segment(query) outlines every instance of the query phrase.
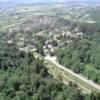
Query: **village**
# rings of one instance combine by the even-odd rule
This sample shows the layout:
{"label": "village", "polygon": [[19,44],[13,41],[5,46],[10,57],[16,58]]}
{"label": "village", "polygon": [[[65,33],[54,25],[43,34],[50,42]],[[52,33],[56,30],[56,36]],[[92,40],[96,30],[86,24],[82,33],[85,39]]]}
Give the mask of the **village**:
{"label": "village", "polygon": [[[38,44],[42,45],[42,48],[45,55],[50,54],[50,52],[53,53],[69,44],[73,42],[73,39],[77,39],[82,38],[83,34],[83,32],[81,32],[78,26],[75,26],[73,29],[71,26],[67,25],[60,25],[57,18],[45,16],[40,16],[37,18],[32,19],[29,24],[29,22],[26,24],[25,22],[25,26],[23,23],[22,29],[24,30],[19,30],[19,28],[15,28],[9,29],[9,34],[14,34],[15,40],[14,40],[21,51],[22,50],[27,52],[31,51],[29,52],[37,51],[37,47],[40,45]],[[14,41],[12,40],[8,40],[8,43],[12,43]],[[37,30],[34,28],[39,27],[40,29],[41,30]],[[48,28],[48,29],[45,28],[49,27]],[[33,31],[32,33],[32,28],[33,30]],[[35,33],[33,33],[34,32],[35,29]],[[14,33],[16,32],[17,34]],[[45,23],[44,21],[45,19]],[[20,32],[22,31],[22,33]]]}

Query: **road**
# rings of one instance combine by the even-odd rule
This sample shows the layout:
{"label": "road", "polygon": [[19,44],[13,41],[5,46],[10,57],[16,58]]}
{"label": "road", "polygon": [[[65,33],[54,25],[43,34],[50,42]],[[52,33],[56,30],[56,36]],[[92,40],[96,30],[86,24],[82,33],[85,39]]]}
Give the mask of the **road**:
{"label": "road", "polygon": [[[91,92],[95,92],[96,91],[96,92],[100,92],[100,85],[97,84],[90,80],[87,79],[81,76],[79,74],[74,73],[73,71],[67,68],[66,68],[63,65],[60,65],[57,61],[55,57],[50,57],[50,56],[47,56],[43,59],[50,61],[51,63],[53,63],[55,66],[67,73],[69,73],[71,76],[75,77],[75,79],[78,81],[76,83],[78,83],[78,84],[91,91]],[[85,85],[81,84],[83,82]],[[79,80],[81,80],[79,81]],[[80,81],[82,81],[80,82]]]}

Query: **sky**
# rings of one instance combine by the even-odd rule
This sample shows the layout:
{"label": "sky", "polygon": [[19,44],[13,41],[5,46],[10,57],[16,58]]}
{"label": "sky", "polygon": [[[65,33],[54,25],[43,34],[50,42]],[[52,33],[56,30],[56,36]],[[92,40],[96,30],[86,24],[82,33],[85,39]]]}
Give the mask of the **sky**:
{"label": "sky", "polygon": [[[71,0],[29,0],[29,1],[37,2],[40,1],[40,2],[47,1],[49,2],[49,1],[58,1],[58,2],[71,1]],[[14,1],[28,1],[28,0],[14,0]],[[0,0],[0,1],[9,1],[9,0]],[[73,0],[73,1],[79,1],[79,0]],[[10,1],[11,1],[11,0]],[[13,0],[12,0],[13,1]]]}
{"label": "sky", "polygon": [[[18,1],[22,2],[20,1],[25,2],[51,2],[55,1],[60,2],[69,1],[71,0],[0,0],[1,1]],[[74,0],[74,1],[75,1],[76,0]],[[78,1],[79,0],[77,0],[77,1]]]}
{"label": "sky", "polygon": [[34,2],[32,3],[37,2],[59,2],[72,1],[100,1],[100,0],[0,0],[0,1],[4,1],[17,2],[24,2],[22,3],[27,2],[25,3],[30,2]]}
{"label": "sky", "polygon": [[[72,1],[70,0],[29,0],[30,1],[61,1],[59,2],[68,1]],[[27,0],[15,0],[16,1],[29,1]],[[82,0],[71,0],[73,1],[80,1]],[[10,1],[8,0],[0,0],[1,1]],[[96,0],[86,0],[88,1],[94,1]],[[15,1],[13,0],[11,0],[13,1]],[[85,0],[83,0],[85,1],[87,1]],[[98,0],[98,1],[99,1],[100,0]]]}

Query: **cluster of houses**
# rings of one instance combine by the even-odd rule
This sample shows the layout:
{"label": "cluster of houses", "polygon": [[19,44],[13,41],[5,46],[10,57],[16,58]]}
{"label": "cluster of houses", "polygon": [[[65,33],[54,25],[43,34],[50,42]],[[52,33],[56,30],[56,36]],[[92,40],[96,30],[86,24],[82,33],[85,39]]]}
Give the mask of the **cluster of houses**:
{"label": "cluster of houses", "polygon": [[69,31],[65,31],[67,32],[63,31],[59,33],[59,30],[56,29],[56,32],[54,31],[55,32],[51,31],[49,33],[45,34],[45,31],[44,31],[37,33],[37,35],[35,36],[47,37],[47,38],[43,46],[43,50],[45,54],[50,54],[50,52],[54,53],[55,52],[61,48],[64,48],[65,46],[73,41],[72,38],[78,38],[82,36],[83,34],[81,31],[80,33],[78,28],[75,28],[75,30],[71,32]]}
{"label": "cluster of houses", "polygon": [[[50,54],[50,52],[54,53],[56,51],[61,48],[63,48],[68,44],[72,42],[72,38],[75,38],[80,37],[84,34],[83,33],[78,31],[80,30],[76,27],[75,29],[71,31],[71,32],[67,30],[67,31],[62,30],[61,32],[61,29],[59,33],[59,29],[56,29],[56,31],[52,31],[51,29],[51,31],[47,33],[44,31],[39,32],[35,34],[35,37],[32,37],[30,40],[26,38],[26,39],[23,37],[16,37],[18,38],[16,43],[20,50],[27,52],[30,52],[28,51],[32,52],[37,51],[37,45],[39,45],[39,41],[36,39],[34,38],[37,37],[46,37],[45,41],[43,45],[43,48],[42,48],[44,52],[44,54]],[[12,40],[8,40],[8,42],[9,44],[13,42]]]}
{"label": "cluster of houses", "polygon": [[[13,33],[15,34],[15,37],[16,43],[20,50],[22,50],[26,52],[32,51],[31,52],[37,51],[37,47],[39,44],[39,40],[35,38],[38,37],[44,37],[39,39],[41,39],[45,38],[43,45],[42,43],[42,48],[45,54],[49,54],[50,52],[54,53],[56,51],[61,48],[64,48],[65,46],[73,41],[73,38],[78,38],[82,36],[84,34],[80,31],[79,27],[76,26],[74,29],[70,30],[69,27],[61,24],[60,26],[60,24],[58,25],[56,21],[58,20],[53,17],[41,16],[43,17],[35,18],[31,23],[30,25],[29,23],[27,24],[29,25],[25,24],[23,30],[25,31],[21,31],[24,33],[21,33],[18,29],[18,28],[13,29],[16,31],[12,32],[14,31],[10,29],[9,32],[10,34]],[[46,30],[46,28],[41,31],[35,33],[29,32],[30,29],[26,27],[29,27],[33,22],[33,26],[31,27],[36,26],[40,27],[41,25],[45,26],[49,25],[49,29],[47,28]],[[12,43],[13,42],[12,40],[8,40],[8,43]],[[54,24],[53,22],[54,20]],[[34,33],[34,37],[33,35]],[[45,24],[42,24],[43,23]],[[57,26],[54,26],[55,25]]]}

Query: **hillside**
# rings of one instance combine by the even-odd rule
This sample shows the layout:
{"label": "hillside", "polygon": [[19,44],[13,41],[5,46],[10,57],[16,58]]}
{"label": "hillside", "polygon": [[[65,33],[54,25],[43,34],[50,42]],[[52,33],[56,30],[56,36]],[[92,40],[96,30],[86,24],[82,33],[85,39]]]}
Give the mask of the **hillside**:
{"label": "hillside", "polygon": [[[34,3],[37,1],[15,1],[17,2],[12,1],[2,1],[0,4],[3,7],[0,7],[0,100],[100,100],[100,95],[99,91],[100,83],[100,28],[100,14],[98,13],[100,10],[100,4],[96,2],[95,3],[88,1],[88,3],[83,1],[78,0],[77,2],[67,1],[69,2],[64,1],[64,3],[61,1],[53,3],[43,3],[47,1],[41,3]],[[30,2],[32,4],[26,4]]]}

